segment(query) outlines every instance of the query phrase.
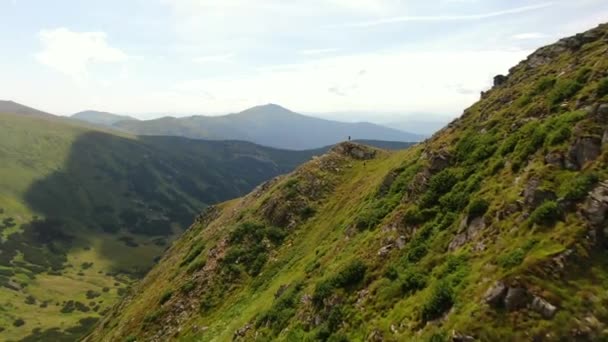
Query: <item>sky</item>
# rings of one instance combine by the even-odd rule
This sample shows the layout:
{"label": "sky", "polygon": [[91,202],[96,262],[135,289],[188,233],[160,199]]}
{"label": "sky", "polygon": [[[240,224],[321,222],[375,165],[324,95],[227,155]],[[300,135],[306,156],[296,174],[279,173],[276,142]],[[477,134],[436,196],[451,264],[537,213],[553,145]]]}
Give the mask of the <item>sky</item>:
{"label": "sky", "polygon": [[299,112],[318,113],[344,120],[395,120],[397,115],[415,115],[419,119],[426,117],[454,117],[477,100],[481,91],[490,87],[494,75],[503,74],[537,48],[608,21],[608,0],[598,0],[314,0],[0,0],[0,76],[0,99],[12,100],[56,114],[65,115],[90,109],[150,118],[165,115],[220,114],[240,111],[255,105],[275,103]]}

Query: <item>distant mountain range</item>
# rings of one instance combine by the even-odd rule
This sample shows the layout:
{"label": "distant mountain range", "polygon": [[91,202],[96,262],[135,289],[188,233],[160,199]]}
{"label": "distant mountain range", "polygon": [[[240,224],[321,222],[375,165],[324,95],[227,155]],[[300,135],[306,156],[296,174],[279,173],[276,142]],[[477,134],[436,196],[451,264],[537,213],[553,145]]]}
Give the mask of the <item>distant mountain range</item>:
{"label": "distant mountain range", "polygon": [[137,119],[130,116],[113,114],[112,113],[89,110],[88,111],[84,111],[71,115],[72,118],[84,121],[95,124],[109,126],[113,125],[118,122],[122,121],[133,120],[137,121]]}
{"label": "distant mountain range", "polygon": [[354,123],[347,123],[317,118],[296,113],[278,105],[269,104],[267,105],[254,107],[239,113],[220,116],[194,116],[181,118],[167,117],[152,120],[140,121],[128,117],[124,120],[118,120],[121,116],[108,113],[92,112],[85,112],[76,114],[71,117],[97,124],[102,124],[131,133],[141,135],[170,136],[180,136],[194,139],[217,140],[238,140],[249,141],[260,145],[284,149],[301,150],[319,148],[347,140],[350,136],[353,139],[378,140],[400,142],[417,142],[424,139],[423,135],[411,133],[366,122]]}

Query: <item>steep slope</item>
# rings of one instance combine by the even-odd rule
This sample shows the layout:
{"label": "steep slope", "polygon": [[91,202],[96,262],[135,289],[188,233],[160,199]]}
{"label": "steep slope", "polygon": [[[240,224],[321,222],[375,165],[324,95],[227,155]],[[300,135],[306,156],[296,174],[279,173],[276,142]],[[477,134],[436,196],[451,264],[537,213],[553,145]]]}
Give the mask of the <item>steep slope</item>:
{"label": "steep slope", "polygon": [[347,142],[289,174],[267,183],[242,198],[213,207],[201,215],[141,283],[131,289],[124,301],[110,312],[89,336],[87,341],[154,341],[181,340],[306,341],[310,340],[353,341],[595,341],[608,339],[608,252],[605,238],[608,216],[608,24],[541,49],[510,71],[509,75],[496,77],[496,85],[464,114],[425,143],[391,154]]}
{"label": "steep slope", "polygon": [[9,113],[23,115],[31,116],[48,117],[53,115],[48,113],[11,101],[0,101],[0,113]]}
{"label": "steep slope", "polygon": [[241,140],[250,141],[265,146],[298,150],[311,149],[334,144],[345,140],[349,135],[354,139],[363,139],[393,141],[410,142],[421,141],[422,136],[368,123],[345,123],[320,119],[295,113],[279,106],[272,104],[249,109],[240,113],[214,117],[200,116],[195,116],[184,118],[174,118],[168,117],[155,120],[143,121],[124,121],[116,123],[114,127],[141,135],[163,135],[180,136],[197,139],[228,140]]}
{"label": "steep slope", "polygon": [[[144,275],[172,239],[191,223],[196,214],[208,205],[243,195],[265,180],[289,171],[320,151],[297,152],[276,150],[244,142],[211,142],[172,137],[138,137],[90,128],[67,119],[51,116],[26,115],[0,113],[0,340],[16,340],[31,334],[32,330],[71,329],[76,337],[119,297],[127,284]],[[42,340],[59,340],[51,337]]]}
{"label": "steep slope", "polygon": [[129,116],[123,115],[119,115],[106,112],[102,112],[90,110],[84,111],[71,115],[71,118],[87,122],[94,124],[106,126],[111,126],[118,122],[123,121],[137,121],[137,119]]}

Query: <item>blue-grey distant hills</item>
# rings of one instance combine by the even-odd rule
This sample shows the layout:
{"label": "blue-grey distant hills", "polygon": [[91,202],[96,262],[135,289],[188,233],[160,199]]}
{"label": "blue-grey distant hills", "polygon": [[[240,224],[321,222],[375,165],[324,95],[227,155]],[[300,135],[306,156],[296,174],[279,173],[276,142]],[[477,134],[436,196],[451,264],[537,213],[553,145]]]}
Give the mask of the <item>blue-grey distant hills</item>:
{"label": "blue-grey distant hills", "polygon": [[[239,113],[217,116],[193,116],[180,118],[166,117],[152,120],[140,121],[128,119],[112,123],[108,125],[118,129],[139,135],[172,136],[180,136],[194,139],[217,140],[243,140],[270,147],[295,150],[313,149],[335,144],[347,140],[349,136],[354,140],[376,140],[402,142],[416,142],[422,140],[424,136],[365,122],[357,123],[349,123],[327,120],[299,114],[274,104],[268,104],[251,108]],[[79,119],[86,120],[81,114]]]}
{"label": "blue-grey distant hills", "polygon": [[112,113],[96,111],[91,110],[87,110],[71,115],[72,118],[98,125],[111,126],[118,122],[132,120],[136,121],[138,120],[130,116],[113,114]]}

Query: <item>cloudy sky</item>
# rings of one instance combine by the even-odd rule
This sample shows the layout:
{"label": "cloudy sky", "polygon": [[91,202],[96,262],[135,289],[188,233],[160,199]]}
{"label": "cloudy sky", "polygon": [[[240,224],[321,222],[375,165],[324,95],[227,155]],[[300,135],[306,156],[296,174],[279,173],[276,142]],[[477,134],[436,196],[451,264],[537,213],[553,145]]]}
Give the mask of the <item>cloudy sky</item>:
{"label": "cloudy sky", "polygon": [[160,114],[228,113],[265,103],[277,103],[300,112],[429,113],[453,116],[478,99],[480,91],[488,87],[494,74],[505,72],[537,47],[608,21],[608,1],[600,0],[315,0],[0,0],[0,76],[0,99],[10,99],[57,114],[70,114],[87,108],[150,117]]}

